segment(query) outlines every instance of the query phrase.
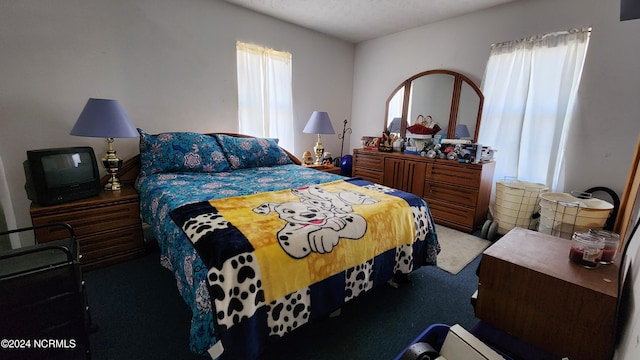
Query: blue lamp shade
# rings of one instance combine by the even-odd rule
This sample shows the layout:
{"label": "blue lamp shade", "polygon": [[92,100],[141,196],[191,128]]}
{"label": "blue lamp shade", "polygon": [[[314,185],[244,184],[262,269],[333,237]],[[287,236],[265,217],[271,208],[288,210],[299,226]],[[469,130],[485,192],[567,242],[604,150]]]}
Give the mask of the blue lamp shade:
{"label": "blue lamp shade", "polygon": [[466,138],[470,137],[470,134],[467,125],[461,124],[460,124],[456,126],[455,137],[456,138]]}
{"label": "blue lamp shade", "polygon": [[328,113],[319,111],[314,111],[311,116],[304,129],[303,128],[303,133],[326,134],[335,134],[334,130],[331,123]]}
{"label": "blue lamp shade", "polygon": [[[468,125],[460,124],[456,126],[456,129],[454,137],[456,139],[467,138],[471,137],[467,126]],[[447,135],[448,131],[448,127],[446,127],[437,134]]]}
{"label": "blue lamp shade", "polygon": [[391,133],[400,133],[400,130],[402,118],[400,117],[397,117],[393,118],[387,130]]}
{"label": "blue lamp shade", "polygon": [[87,102],[78,119],[71,131],[70,135],[91,137],[114,138],[130,138],[139,137],[139,134],[133,125],[122,107],[117,100],[90,98]]}

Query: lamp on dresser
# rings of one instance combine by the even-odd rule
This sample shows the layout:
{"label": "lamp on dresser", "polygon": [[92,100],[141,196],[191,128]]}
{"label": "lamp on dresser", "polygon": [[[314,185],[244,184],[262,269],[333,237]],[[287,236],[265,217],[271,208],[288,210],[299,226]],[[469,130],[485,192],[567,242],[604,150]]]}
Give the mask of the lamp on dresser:
{"label": "lamp on dresser", "polygon": [[139,134],[133,125],[122,107],[117,100],[90,98],[87,102],[78,119],[71,131],[70,134],[75,136],[98,137],[106,138],[108,149],[102,159],[102,163],[110,177],[104,189],[109,191],[121,189],[121,184],[116,176],[123,162],[117,155],[113,147],[114,138],[132,138],[139,137]]}
{"label": "lamp on dresser", "polygon": [[322,165],[322,160],[324,152],[324,147],[322,143],[320,134],[335,134],[334,130],[331,123],[328,113],[319,111],[314,111],[311,116],[304,129],[303,128],[303,133],[313,133],[317,134],[317,142],[314,148],[314,152],[316,157],[314,165]]}
{"label": "lamp on dresser", "polygon": [[400,117],[397,117],[393,118],[387,129],[389,132],[390,133],[400,133],[401,129],[401,124],[402,118]]}
{"label": "lamp on dresser", "polygon": [[[471,136],[469,131],[467,125],[463,124],[458,124],[455,130],[454,139],[461,139],[470,138]],[[448,127],[445,127],[440,134],[444,134],[446,136],[448,132]]]}

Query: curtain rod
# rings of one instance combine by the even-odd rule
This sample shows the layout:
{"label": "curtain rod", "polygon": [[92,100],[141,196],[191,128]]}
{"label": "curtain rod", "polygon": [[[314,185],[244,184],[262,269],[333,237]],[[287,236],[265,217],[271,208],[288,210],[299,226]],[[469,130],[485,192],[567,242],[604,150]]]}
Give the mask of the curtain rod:
{"label": "curtain rod", "polygon": [[540,40],[554,36],[573,34],[582,33],[586,33],[590,34],[592,30],[591,26],[587,27],[579,28],[573,28],[568,30],[558,31],[541,35],[540,34],[531,36],[517,40],[514,40],[496,43],[491,44],[491,48],[505,46],[527,41]]}

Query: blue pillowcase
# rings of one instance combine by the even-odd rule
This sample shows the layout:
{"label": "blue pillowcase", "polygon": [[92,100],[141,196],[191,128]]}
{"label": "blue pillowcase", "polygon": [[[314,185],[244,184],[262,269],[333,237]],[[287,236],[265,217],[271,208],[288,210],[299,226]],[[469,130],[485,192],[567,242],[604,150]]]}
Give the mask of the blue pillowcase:
{"label": "blue pillowcase", "polygon": [[261,138],[240,138],[216,133],[216,137],[230,165],[231,169],[237,169],[266,166],[280,165],[293,163],[287,154],[279,147],[277,139]]}
{"label": "blue pillowcase", "polygon": [[147,134],[143,130],[137,129],[140,134],[141,176],[164,172],[221,172],[228,171],[230,167],[220,146],[213,136],[204,134],[188,132],[171,132],[154,135]]}

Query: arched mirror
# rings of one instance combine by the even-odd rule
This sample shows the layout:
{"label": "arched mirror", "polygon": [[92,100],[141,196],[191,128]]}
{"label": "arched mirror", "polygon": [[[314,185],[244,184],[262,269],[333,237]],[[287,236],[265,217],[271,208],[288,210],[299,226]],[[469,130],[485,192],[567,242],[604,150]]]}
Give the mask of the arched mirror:
{"label": "arched mirror", "polygon": [[426,124],[431,128],[439,127],[441,130],[437,133],[448,139],[458,138],[471,140],[475,143],[478,137],[484,97],[478,86],[466,76],[450,70],[430,70],[415,75],[402,82],[391,94],[387,100],[386,107],[384,129],[406,139],[407,128],[417,123]]}

